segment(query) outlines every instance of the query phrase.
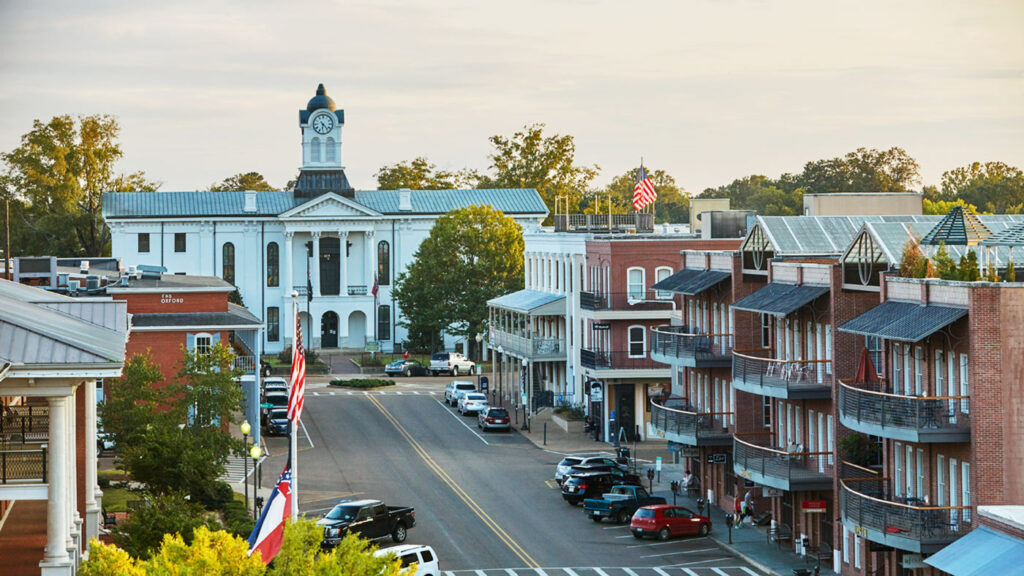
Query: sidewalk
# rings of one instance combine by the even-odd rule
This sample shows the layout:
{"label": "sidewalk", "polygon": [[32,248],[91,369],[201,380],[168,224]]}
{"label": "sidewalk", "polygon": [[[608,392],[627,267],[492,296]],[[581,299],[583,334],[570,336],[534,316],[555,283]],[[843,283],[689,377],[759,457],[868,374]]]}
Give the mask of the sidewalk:
{"label": "sidewalk", "polygon": [[[816,561],[807,560],[793,551],[792,544],[780,546],[768,542],[767,527],[744,526],[732,529],[732,544],[729,543],[729,531],[725,521],[726,511],[715,504],[703,512],[712,519],[713,529],[710,538],[739,557],[772,576],[793,576],[793,569],[807,569],[813,571]],[[615,449],[612,444],[592,440],[592,436],[580,433],[568,434],[550,421],[550,410],[546,411],[531,420],[531,429],[527,431],[521,430],[522,418],[513,428],[540,448],[558,453],[593,452],[605,452],[614,455]],[[654,480],[652,494],[665,497],[668,502],[673,502],[670,486],[671,481],[681,481],[685,471],[682,464],[670,464],[672,458],[664,441],[650,440],[642,443],[637,443],[636,455],[638,468],[646,486],[645,469],[654,467],[655,458],[661,455],[663,463],[661,475]],[[673,501],[679,505],[697,511],[696,498],[680,495]],[[820,576],[834,576],[830,562],[822,562]],[[544,433],[545,422],[547,426],[546,445]],[[633,448],[630,442],[627,447]]]}

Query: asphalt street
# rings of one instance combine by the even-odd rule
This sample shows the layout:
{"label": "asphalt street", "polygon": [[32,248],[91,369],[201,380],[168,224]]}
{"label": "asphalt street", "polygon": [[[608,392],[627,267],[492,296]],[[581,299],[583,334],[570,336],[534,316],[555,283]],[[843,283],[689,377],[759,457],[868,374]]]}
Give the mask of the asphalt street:
{"label": "asphalt street", "polygon": [[[563,455],[540,449],[516,432],[479,432],[474,418],[464,417],[442,403],[443,393],[438,385],[408,386],[369,393],[322,388],[308,391],[302,418],[310,438],[300,435],[298,486],[300,512],[317,518],[342,498],[376,498],[390,505],[414,506],[417,526],[409,531],[407,543],[429,544],[436,550],[443,572],[472,573],[478,576],[538,574],[576,576],[757,575],[763,574],[706,538],[686,537],[663,542],[633,539],[626,526],[591,522],[579,508],[565,504],[553,479],[554,467]],[[286,438],[267,438],[272,455],[263,465],[264,482],[274,481],[287,456]],[[391,544],[390,540],[381,540],[382,548]]]}

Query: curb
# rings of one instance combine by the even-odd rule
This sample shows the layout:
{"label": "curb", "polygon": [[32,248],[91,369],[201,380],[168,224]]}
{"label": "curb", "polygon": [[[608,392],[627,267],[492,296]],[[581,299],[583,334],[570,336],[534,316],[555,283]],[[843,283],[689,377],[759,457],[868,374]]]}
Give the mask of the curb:
{"label": "curb", "polygon": [[785,576],[775,570],[768,567],[749,555],[739,551],[732,545],[716,537],[709,535],[709,539],[721,546],[758,569],[772,576]]}

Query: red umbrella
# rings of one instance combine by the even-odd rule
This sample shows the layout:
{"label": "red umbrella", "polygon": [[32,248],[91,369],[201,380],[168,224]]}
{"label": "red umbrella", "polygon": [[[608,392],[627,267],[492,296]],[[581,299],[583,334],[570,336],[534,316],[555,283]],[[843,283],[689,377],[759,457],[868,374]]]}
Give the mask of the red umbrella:
{"label": "red umbrella", "polygon": [[863,347],[855,378],[855,382],[878,382],[877,372],[873,364],[869,350]]}

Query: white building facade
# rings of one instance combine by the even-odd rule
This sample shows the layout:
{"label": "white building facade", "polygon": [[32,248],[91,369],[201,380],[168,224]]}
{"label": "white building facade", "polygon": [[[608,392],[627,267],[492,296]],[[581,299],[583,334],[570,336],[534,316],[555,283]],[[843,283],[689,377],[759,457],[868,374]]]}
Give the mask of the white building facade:
{"label": "white building facade", "polygon": [[[107,193],[104,198],[104,216],[112,232],[112,254],[126,266],[145,265],[164,266],[169,273],[218,276],[235,285],[248,309],[265,322],[263,350],[271,354],[290,347],[293,321],[291,293],[299,292],[299,315],[307,348],[363,348],[367,342],[379,342],[383,350],[396,349],[406,338],[400,306],[391,298],[395,278],[407,268],[438,218],[449,211],[472,205],[489,205],[513,218],[526,231],[538,228],[548,210],[534,189],[444,190],[354,190],[349,184],[341,162],[341,131],[345,117],[320,85],[316,95],[298,115],[302,138],[302,169],[294,191]],[[458,343],[446,336],[445,347],[450,349]]]}

